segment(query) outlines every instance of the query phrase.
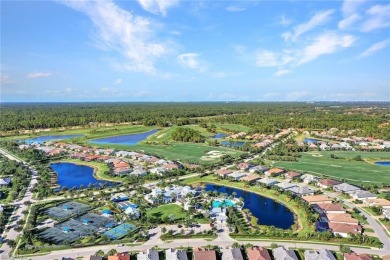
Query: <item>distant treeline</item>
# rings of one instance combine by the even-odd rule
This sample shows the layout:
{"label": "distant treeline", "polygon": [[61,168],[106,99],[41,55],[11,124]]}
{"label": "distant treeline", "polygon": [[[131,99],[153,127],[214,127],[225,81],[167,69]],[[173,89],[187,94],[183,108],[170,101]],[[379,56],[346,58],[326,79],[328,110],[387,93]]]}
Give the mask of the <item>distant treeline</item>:
{"label": "distant treeline", "polygon": [[362,135],[386,138],[390,138],[388,125],[380,128],[379,125],[389,122],[388,103],[333,103],[329,102],[313,103],[283,103],[279,102],[267,103],[245,102],[220,102],[176,103],[169,103],[3,103],[0,107],[0,131],[27,129],[47,128],[86,125],[92,123],[112,123],[135,122],[146,125],[168,126],[172,124],[179,125],[206,123],[219,123],[240,124],[251,127],[251,132],[274,133],[277,129],[293,127],[297,128],[320,129],[338,128],[342,130],[355,129],[360,129]]}

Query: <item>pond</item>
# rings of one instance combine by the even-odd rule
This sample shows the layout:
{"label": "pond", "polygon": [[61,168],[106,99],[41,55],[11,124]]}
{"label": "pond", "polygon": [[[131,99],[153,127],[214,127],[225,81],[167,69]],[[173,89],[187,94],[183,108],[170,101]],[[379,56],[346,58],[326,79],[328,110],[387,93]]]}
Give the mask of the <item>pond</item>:
{"label": "pond", "polygon": [[103,180],[99,180],[94,177],[94,170],[92,167],[65,162],[61,162],[50,164],[50,167],[57,173],[58,179],[57,184],[58,182],[59,188],[54,189],[58,191],[64,187],[70,189],[74,187],[80,188],[82,184],[86,189],[90,184],[94,186],[101,185],[106,183],[111,184],[108,182]]}
{"label": "pond", "polygon": [[390,161],[379,161],[374,163],[375,165],[386,166],[390,166]]}
{"label": "pond", "polygon": [[228,147],[242,147],[245,143],[246,142],[238,141],[222,141],[219,143],[223,146]]}
{"label": "pond", "polygon": [[211,184],[206,184],[205,189],[207,191],[216,191],[224,193],[231,195],[235,192],[237,197],[242,197],[244,201],[244,208],[249,209],[252,214],[258,219],[258,224],[262,225],[273,226],[284,229],[289,229],[294,223],[294,214],[285,206],[269,198],[259,195],[255,193],[249,192],[239,189]]}
{"label": "pond", "polygon": [[73,134],[71,135],[53,135],[41,136],[33,138],[23,140],[19,140],[21,141],[30,144],[35,142],[38,143],[43,144],[44,142],[56,140],[61,140],[75,138],[84,136],[81,134]]}
{"label": "pond", "polygon": [[222,133],[218,133],[212,136],[211,137],[211,138],[216,139],[218,139],[223,138],[229,136],[226,134]]}
{"label": "pond", "polygon": [[302,142],[310,144],[312,143],[316,143],[320,141],[319,139],[311,138],[304,138],[304,141]]}
{"label": "pond", "polygon": [[159,130],[154,129],[153,130],[146,132],[134,134],[124,135],[115,136],[104,138],[92,140],[91,139],[90,143],[99,144],[113,144],[130,145],[134,145],[144,140],[150,136],[151,135],[157,132]]}

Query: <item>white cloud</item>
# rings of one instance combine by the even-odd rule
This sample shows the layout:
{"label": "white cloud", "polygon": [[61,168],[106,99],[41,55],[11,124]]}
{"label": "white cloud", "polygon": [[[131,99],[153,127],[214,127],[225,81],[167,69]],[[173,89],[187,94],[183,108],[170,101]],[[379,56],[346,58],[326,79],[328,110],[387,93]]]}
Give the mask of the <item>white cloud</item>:
{"label": "white cloud", "polygon": [[52,74],[49,72],[39,72],[35,73],[31,73],[26,76],[29,78],[41,78],[50,77]]}
{"label": "white cloud", "polygon": [[282,51],[284,52],[279,53],[266,50],[261,50],[256,53],[256,65],[260,67],[278,67],[283,66],[290,63],[294,60],[294,58],[291,52],[287,50]]}
{"label": "white cloud", "polygon": [[344,30],[350,27],[362,18],[357,14],[353,14],[341,20],[338,24],[338,28]]}
{"label": "white cloud", "polygon": [[364,32],[370,32],[379,29],[390,27],[390,5],[377,5],[370,7],[366,12],[366,13],[369,17],[363,22],[361,29]]}
{"label": "white cloud", "polygon": [[117,80],[116,78],[115,85],[118,85],[122,83],[122,78],[118,78]]}
{"label": "white cloud", "polygon": [[352,15],[354,15],[357,11],[359,7],[362,3],[366,2],[366,0],[344,0],[343,3],[342,7],[342,11],[345,18],[346,17]]}
{"label": "white cloud", "polygon": [[281,25],[286,26],[290,24],[291,24],[292,21],[291,20],[286,18],[285,15],[282,15],[280,18],[278,23]]}
{"label": "white cloud", "polygon": [[138,0],[138,2],[141,6],[142,8],[148,12],[158,15],[166,16],[168,9],[178,5],[179,4],[179,0]]}
{"label": "white cloud", "polygon": [[294,27],[293,31],[284,33],[282,35],[285,41],[294,41],[296,40],[303,34],[310,31],[319,26],[322,25],[328,21],[330,17],[334,12],[333,8],[332,10],[320,11],[314,14],[308,22],[300,24]]}
{"label": "white cloud", "polygon": [[197,53],[185,53],[177,56],[177,59],[180,65],[187,68],[197,70],[200,72],[205,72],[207,69],[207,65],[202,61],[199,58],[200,55]]}
{"label": "white cloud", "polygon": [[390,45],[390,39],[388,39],[374,44],[371,46],[358,56],[358,58],[364,58],[370,56],[375,53],[385,48]]}
{"label": "white cloud", "polygon": [[127,60],[118,66],[130,71],[141,72],[149,74],[155,74],[155,69],[154,64],[156,59],[162,56],[168,52],[168,48],[165,43],[159,42],[154,38],[152,29],[153,25],[151,21],[143,17],[134,15],[116,5],[112,0],[100,1],[81,1],[61,0],[62,3],[86,15],[92,22],[97,29],[95,37],[97,46],[102,49],[119,53]]}
{"label": "white cloud", "polygon": [[342,35],[335,33],[331,32],[327,32],[315,38],[314,42],[305,47],[298,62],[298,65],[308,62],[317,58],[320,56],[333,53],[342,48],[347,48],[351,46],[355,42],[356,38],[351,35]]}
{"label": "white cloud", "polygon": [[246,8],[232,5],[231,5],[227,7],[226,6],[226,10],[230,12],[241,12],[246,10]]}
{"label": "white cloud", "polygon": [[280,69],[274,73],[274,76],[278,77],[291,73],[291,70],[281,69]]}

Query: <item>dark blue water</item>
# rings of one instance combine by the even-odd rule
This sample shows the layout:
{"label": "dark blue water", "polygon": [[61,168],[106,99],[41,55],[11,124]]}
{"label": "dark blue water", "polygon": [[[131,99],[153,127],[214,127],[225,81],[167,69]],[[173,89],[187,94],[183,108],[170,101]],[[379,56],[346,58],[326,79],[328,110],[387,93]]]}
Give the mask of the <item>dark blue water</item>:
{"label": "dark blue water", "polygon": [[206,184],[205,191],[216,191],[232,195],[233,192],[236,192],[237,197],[242,197],[244,200],[244,208],[249,209],[254,216],[258,218],[258,224],[262,225],[273,226],[284,229],[289,229],[294,223],[294,214],[285,206],[269,198],[264,197],[255,193],[249,192],[242,190],[234,188],[221,186],[210,184]]}
{"label": "dark blue water", "polygon": [[245,143],[246,142],[238,141],[222,141],[219,143],[223,146],[230,147],[242,147]]}
{"label": "dark blue water", "polygon": [[58,190],[62,189],[64,187],[70,189],[74,187],[80,188],[83,184],[86,189],[90,183],[94,186],[102,185],[108,181],[100,180],[96,179],[93,175],[94,170],[92,167],[70,163],[65,162],[61,163],[56,163],[50,164],[51,168],[57,173],[58,177],[58,185],[60,186]]}
{"label": "dark blue water", "polygon": [[375,162],[375,165],[386,166],[390,166],[390,161],[381,161],[379,162]]}
{"label": "dark blue water", "polygon": [[216,139],[224,138],[225,137],[229,135],[222,133],[217,133],[216,135],[212,136],[211,137],[211,138]]}
{"label": "dark blue water", "polygon": [[320,140],[312,138],[304,138],[304,143],[309,143],[307,144],[316,143],[320,141]]}
{"label": "dark blue water", "polygon": [[134,145],[144,140],[151,135],[157,132],[159,130],[154,129],[152,130],[147,132],[135,134],[123,135],[110,137],[92,140],[89,142],[96,144],[115,144],[130,145]]}
{"label": "dark blue water", "polygon": [[75,138],[83,136],[82,134],[74,134],[72,135],[55,135],[41,136],[34,138],[22,140],[21,141],[28,143],[28,144],[36,142],[41,144],[48,141],[57,140],[62,140],[66,139]]}

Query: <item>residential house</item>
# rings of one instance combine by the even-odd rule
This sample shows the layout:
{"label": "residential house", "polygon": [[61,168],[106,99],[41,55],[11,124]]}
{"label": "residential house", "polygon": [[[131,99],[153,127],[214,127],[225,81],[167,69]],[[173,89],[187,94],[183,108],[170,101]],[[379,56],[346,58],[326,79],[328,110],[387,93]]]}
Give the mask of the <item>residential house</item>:
{"label": "residential house", "polygon": [[0,188],[8,187],[11,183],[11,179],[7,177],[5,178],[1,178],[0,181]]}
{"label": "residential house", "polygon": [[159,260],[159,255],[158,251],[151,249],[149,249],[145,251],[147,252],[141,252],[137,254],[137,260]]}
{"label": "residential house", "polygon": [[318,185],[319,187],[327,189],[327,188],[331,188],[335,185],[337,185],[341,184],[341,182],[327,178],[325,179],[324,179],[318,182]]}
{"label": "residential house", "polygon": [[329,222],[328,224],[330,229],[332,230],[333,234],[342,236],[343,237],[349,237],[351,233],[352,234],[357,234],[361,233],[362,229],[361,226],[357,225],[347,224],[341,223]]}
{"label": "residential house", "polygon": [[308,195],[314,195],[314,191],[311,189],[305,186],[295,186],[286,190],[289,191],[293,193],[295,195],[300,197]]}
{"label": "residential house", "polygon": [[160,166],[168,170],[176,170],[180,168],[180,166],[174,163],[167,163]]}
{"label": "residential house", "polygon": [[293,188],[293,187],[297,187],[297,185],[293,183],[286,182],[282,182],[275,185],[280,188],[282,190],[287,190]]}
{"label": "residential house", "polygon": [[193,251],[193,259],[196,260],[216,260],[216,252],[213,250],[202,248],[194,248]]}
{"label": "residential house", "polygon": [[350,253],[345,253],[343,254],[344,260],[371,260],[374,259],[370,256],[366,254],[357,254],[354,252]]}
{"label": "residential house", "polygon": [[248,163],[242,162],[243,163],[239,163],[237,167],[239,168],[237,169],[244,171],[248,169],[249,169],[250,165]]}
{"label": "residential house", "polygon": [[291,171],[288,172],[284,174],[287,179],[294,179],[299,178],[302,174],[297,172]]}
{"label": "residential house", "polygon": [[280,175],[284,173],[285,171],[284,169],[276,168],[272,168],[268,170],[265,173],[266,176],[269,177],[275,177]]}
{"label": "residential house", "polygon": [[278,247],[272,250],[273,254],[275,260],[298,260],[298,259],[294,251],[294,250],[287,249],[283,246],[279,247]]}
{"label": "residential house", "polygon": [[261,177],[258,175],[254,174],[250,174],[242,178],[242,180],[247,182],[252,183],[260,179]]}
{"label": "residential house", "polygon": [[250,247],[246,249],[246,253],[248,258],[248,260],[271,260],[271,257],[267,249],[267,248],[255,246],[256,247]]}
{"label": "residential house", "polygon": [[332,199],[327,196],[323,195],[313,195],[311,196],[303,196],[302,199],[308,203],[310,205],[317,204],[321,204],[325,203],[329,204],[332,203]]}
{"label": "residential house", "polygon": [[304,252],[304,256],[305,260],[336,260],[336,259],[331,251],[326,249],[321,249],[317,251],[311,250],[307,250]]}
{"label": "residential house", "polygon": [[319,181],[321,179],[317,176],[316,176],[309,174],[305,174],[300,177],[303,182],[307,184],[315,182],[313,183],[315,183]]}
{"label": "residential house", "polygon": [[165,255],[167,260],[186,260],[188,259],[187,254],[188,253],[184,250],[180,250],[171,248],[165,251]]}
{"label": "residential house", "polygon": [[254,166],[249,168],[249,172],[253,173],[257,172],[259,173],[263,173],[269,170],[269,168],[261,165],[256,165],[258,166]]}
{"label": "residential house", "polygon": [[227,175],[232,173],[233,171],[229,169],[220,169],[216,171],[216,174],[224,178],[226,178]]}
{"label": "residential house", "polygon": [[88,256],[84,257],[84,260],[103,260],[103,257],[99,256],[91,255],[93,256]]}
{"label": "residential house", "polygon": [[134,169],[130,174],[130,175],[140,177],[145,176],[147,175],[147,171],[141,167],[136,167],[138,168],[134,168]]}
{"label": "residential house", "polygon": [[351,185],[347,183],[340,183],[342,184],[335,185],[333,186],[333,190],[337,192],[350,194],[362,189],[355,186]]}
{"label": "residential house", "polygon": [[242,253],[240,248],[229,248],[227,249],[223,249],[221,250],[222,254],[222,260],[244,260]]}
{"label": "residential house", "polygon": [[150,173],[151,173],[161,176],[166,172],[169,171],[166,168],[162,167],[156,167],[151,169],[150,168]]}
{"label": "residential house", "polygon": [[346,212],[346,211],[340,204],[334,203],[325,203],[321,204],[316,204],[312,205],[313,209],[318,213],[323,213],[327,214],[328,213],[333,214],[331,213],[338,214],[345,214]]}
{"label": "residential house", "polygon": [[256,181],[256,183],[261,184],[267,186],[272,186],[278,183],[279,182],[275,179],[266,178],[262,178],[262,179]]}
{"label": "residential house", "polygon": [[347,224],[358,225],[359,223],[360,222],[356,219],[351,217],[351,215],[347,214],[327,213],[329,214],[324,214],[320,215],[321,220],[328,222],[339,223],[343,224]]}
{"label": "residential house", "polygon": [[381,207],[383,209],[390,209],[390,201],[385,199],[379,198],[375,198],[377,199],[367,199],[363,201],[364,204],[370,207],[372,207],[376,206],[377,207]]}
{"label": "residential house", "polygon": [[353,197],[352,198],[359,200],[374,199],[376,199],[378,197],[377,195],[372,193],[368,191],[362,190],[357,190],[356,192],[349,194]]}
{"label": "residential house", "polygon": [[227,175],[228,177],[234,179],[232,180],[238,181],[243,178],[247,176],[248,174],[244,172],[234,172],[232,173]]}
{"label": "residential house", "polygon": [[125,252],[121,253],[118,253],[112,256],[108,256],[108,260],[130,260],[130,256],[129,253]]}

